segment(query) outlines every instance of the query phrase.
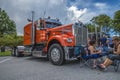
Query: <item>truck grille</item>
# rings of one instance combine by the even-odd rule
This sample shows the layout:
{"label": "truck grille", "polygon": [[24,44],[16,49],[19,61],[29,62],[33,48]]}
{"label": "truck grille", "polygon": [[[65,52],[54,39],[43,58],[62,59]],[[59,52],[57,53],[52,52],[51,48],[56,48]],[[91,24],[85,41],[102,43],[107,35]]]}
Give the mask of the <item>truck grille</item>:
{"label": "truck grille", "polygon": [[75,37],[75,43],[76,47],[78,45],[87,45],[87,27],[85,26],[81,23],[75,23],[73,26],[73,34]]}

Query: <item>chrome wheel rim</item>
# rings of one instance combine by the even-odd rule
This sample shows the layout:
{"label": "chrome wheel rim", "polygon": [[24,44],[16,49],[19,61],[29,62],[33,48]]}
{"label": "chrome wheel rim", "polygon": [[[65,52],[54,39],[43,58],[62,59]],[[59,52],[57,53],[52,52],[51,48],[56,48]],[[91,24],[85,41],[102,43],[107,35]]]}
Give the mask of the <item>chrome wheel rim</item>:
{"label": "chrome wheel rim", "polygon": [[59,49],[55,48],[54,47],[51,51],[51,59],[55,62],[59,61],[60,57],[60,53]]}

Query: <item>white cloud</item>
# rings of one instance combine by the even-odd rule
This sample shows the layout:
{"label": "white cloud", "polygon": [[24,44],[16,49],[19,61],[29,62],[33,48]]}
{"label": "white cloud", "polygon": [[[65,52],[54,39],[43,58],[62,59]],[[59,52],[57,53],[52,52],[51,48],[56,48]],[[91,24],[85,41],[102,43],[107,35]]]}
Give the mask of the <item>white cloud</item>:
{"label": "white cloud", "polygon": [[[87,12],[87,8],[79,9],[75,6],[71,6],[70,8],[67,7],[65,2],[63,1],[65,0],[16,0],[18,1],[14,0],[0,0],[0,6],[1,8],[6,10],[6,11],[12,20],[13,19],[16,23],[17,33],[19,34],[23,34],[23,29],[24,27],[27,23],[27,18],[30,18],[31,16],[31,11],[34,10],[35,12],[35,19],[39,19],[40,17],[46,17],[51,16],[53,18],[59,18],[62,22],[63,23],[70,23],[71,21],[76,19],[77,18],[78,18]],[[46,15],[44,16],[44,11],[46,11]],[[66,18],[68,19],[66,22]],[[74,15],[71,15],[72,14]]]}
{"label": "white cloud", "polygon": [[84,7],[88,7],[92,5],[92,1],[94,0],[76,0],[72,1],[70,0],[66,0],[69,4],[71,6],[79,6]]}
{"label": "white cloud", "polygon": [[75,21],[74,22],[79,20],[80,21],[84,23],[86,23],[90,22],[90,21],[93,17],[98,15],[98,13],[94,11],[90,10],[86,8],[78,10],[76,7],[70,7],[68,10],[69,15],[68,13],[69,20]]}
{"label": "white cloud", "polygon": [[19,34],[23,34],[23,29],[24,27],[27,23],[27,18],[30,18],[31,16],[31,11],[34,10],[35,12],[35,19],[39,19],[40,17],[44,17],[44,11],[46,11],[46,13],[45,17],[50,16],[54,18],[60,18],[61,21],[64,21],[64,17],[67,17],[67,8],[64,2],[62,1],[64,0],[0,0],[0,7],[6,11],[12,20],[13,19],[16,23],[17,33]]}
{"label": "white cloud", "polygon": [[93,17],[98,15],[99,14],[95,12],[88,10],[90,11],[86,11],[88,12],[84,14],[80,19],[81,22],[86,23],[90,22],[90,21]]}
{"label": "white cloud", "polygon": [[79,10],[76,6],[72,6],[68,8],[68,15],[71,19],[72,20],[76,20],[77,18],[77,20],[83,15],[87,12],[87,8],[81,9]]}
{"label": "white cloud", "polygon": [[[66,6],[66,4],[65,0],[0,0],[0,7],[5,10],[6,10],[6,11],[10,17],[12,19],[16,22],[17,28],[17,33],[19,34],[23,34],[23,29],[24,27],[27,23],[27,18],[30,18],[31,16],[31,11],[34,10],[35,12],[35,19],[39,19],[40,17],[44,17],[44,11],[46,11],[46,13],[45,17],[46,17],[50,16],[54,18],[58,18],[64,23],[68,23],[74,20],[78,19],[83,22],[85,23],[89,22],[89,20],[93,17],[98,15],[102,13],[111,14],[116,10],[110,10],[112,9],[110,5],[109,7],[106,3],[93,3],[92,0],[76,0],[76,2],[69,3],[71,4],[71,7]],[[97,8],[96,10],[91,8],[91,5],[93,8],[93,6]],[[82,7],[81,9],[78,9],[77,6]]]}
{"label": "white cloud", "polygon": [[103,9],[108,8],[108,5],[105,3],[95,3],[95,5],[94,3],[95,7],[100,8],[98,9]]}
{"label": "white cloud", "polygon": [[116,9],[118,9],[115,5],[114,7],[109,5],[110,4],[102,3],[94,3],[95,9],[96,7],[96,12],[100,14],[97,15],[102,14],[106,14],[110,16],[112,16],[114,13]]}

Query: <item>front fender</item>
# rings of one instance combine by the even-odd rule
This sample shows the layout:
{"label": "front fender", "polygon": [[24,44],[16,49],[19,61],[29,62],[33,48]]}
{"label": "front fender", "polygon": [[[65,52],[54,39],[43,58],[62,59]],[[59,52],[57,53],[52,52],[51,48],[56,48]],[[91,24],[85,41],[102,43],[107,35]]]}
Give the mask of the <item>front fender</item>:
{"label": "front fender", "polygon": [[[50,37],[47,44],[51,43],[50,42],[50,41],[55,40],[57,40],[60,44],[62,46],[74,46],[75,44],[74,37],[73,36],[69,36],[69,37],[67,35],[63,35],[61,36],[58,35]],[[71,43],[67,42],[67,38],[70,38],[72,39],[72,42]]]}

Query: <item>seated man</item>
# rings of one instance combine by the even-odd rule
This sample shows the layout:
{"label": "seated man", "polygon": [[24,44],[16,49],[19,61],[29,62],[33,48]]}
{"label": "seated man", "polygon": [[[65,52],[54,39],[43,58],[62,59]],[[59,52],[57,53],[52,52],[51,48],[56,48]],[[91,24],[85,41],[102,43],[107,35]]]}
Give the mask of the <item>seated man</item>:
{"label": "seated man", "polygon": [[104,69],[106,68],[113,63],[113,61],[117,59],[118,60],[120,60],[120,38],[116,36],[114,36],[113,39],[114,49],[113,54],[111,54],[105,59],[104,63],[103,63],[97,66],[99,67],[97,68]]}

